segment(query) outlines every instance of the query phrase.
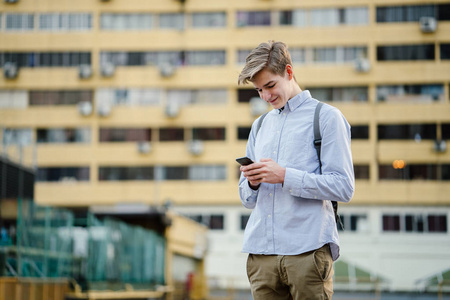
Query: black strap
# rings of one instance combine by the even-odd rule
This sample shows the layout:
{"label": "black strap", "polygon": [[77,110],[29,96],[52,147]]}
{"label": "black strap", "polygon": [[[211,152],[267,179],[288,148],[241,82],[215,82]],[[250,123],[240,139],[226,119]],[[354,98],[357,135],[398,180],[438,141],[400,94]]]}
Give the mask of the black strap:
{"label": "black strap", "polygon": [[[324,103],[323,102],[319,102],[316,107],[314,115],[314,146],[318,155],[319,165],[320,174],[322,174],[321,152],[321,148],[322,140],[320,132],[320,125],[319,121],[320,111]],[[331,201],[333,207],[336,223],[340,225],[344,231],[344,227],[341,219],[338,213],[338,205],[337,201]]]}

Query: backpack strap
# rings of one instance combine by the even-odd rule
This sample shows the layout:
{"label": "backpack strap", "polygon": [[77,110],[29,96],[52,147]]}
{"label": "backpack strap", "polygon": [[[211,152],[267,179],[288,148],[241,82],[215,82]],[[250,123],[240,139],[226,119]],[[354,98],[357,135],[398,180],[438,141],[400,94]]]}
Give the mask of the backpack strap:
{"label": "backpack strap", "polygon": [[263,116],[262,114],[258,121],[257,126],[255,137],[255,139],[261,127],[262,123],[264,119],[268,113],[267,111],[265,114],[264,112]]}
{"label": "backpack strap", "polygon": [[[320,125],[319,121],[320,111],[324,103],[323,102],[319,102],[316,107],[314,115],[314,146],[316,150],[319,162],[319,166],[320,174],[322,174],[321,152],[321,148],[322,140],[320,132]],[[338,213],[338,205],[337,201],[331,201],[333,207],[336,223],[340,225],[344,231],[344,227],[341,219]]]}

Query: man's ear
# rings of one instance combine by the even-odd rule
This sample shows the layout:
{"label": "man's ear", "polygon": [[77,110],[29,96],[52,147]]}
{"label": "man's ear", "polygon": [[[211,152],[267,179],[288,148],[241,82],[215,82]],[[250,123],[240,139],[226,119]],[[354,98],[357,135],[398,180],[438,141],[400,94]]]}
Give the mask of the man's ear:
{"label": "man's ear", "polygon": [[293,71],[293,70],[292,66],[289,64],[287,64],[286,67],[286,71],[288,75],[290,81],[294,76]]}

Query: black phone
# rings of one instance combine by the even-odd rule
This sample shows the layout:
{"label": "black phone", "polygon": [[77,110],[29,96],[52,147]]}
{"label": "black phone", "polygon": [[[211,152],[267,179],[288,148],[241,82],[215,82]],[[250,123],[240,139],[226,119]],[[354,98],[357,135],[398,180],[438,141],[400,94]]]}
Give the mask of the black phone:
{"label": "black phone", "polygon": [[244,166],[249,165],[255,162],[250,159],[251,158],[245,157],[239,157],[241,158],[237,158],[236,161],[240,164]]}

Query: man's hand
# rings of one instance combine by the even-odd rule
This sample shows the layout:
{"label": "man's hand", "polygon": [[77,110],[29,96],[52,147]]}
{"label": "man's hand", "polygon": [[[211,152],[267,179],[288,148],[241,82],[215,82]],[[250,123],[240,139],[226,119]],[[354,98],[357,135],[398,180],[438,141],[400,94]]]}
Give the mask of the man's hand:
{"label": "man's hand", "polygon": [[256,190],[262,182],[275,184],[278,183],[284,183],[286,169],[280,166],[274,161],[271,159],[264,159],[266,158],[260,160],[260,162],[251,164],[246,166],[241,166],[240,169],[243,173],[243,176],[247,178],[251,187]]}

